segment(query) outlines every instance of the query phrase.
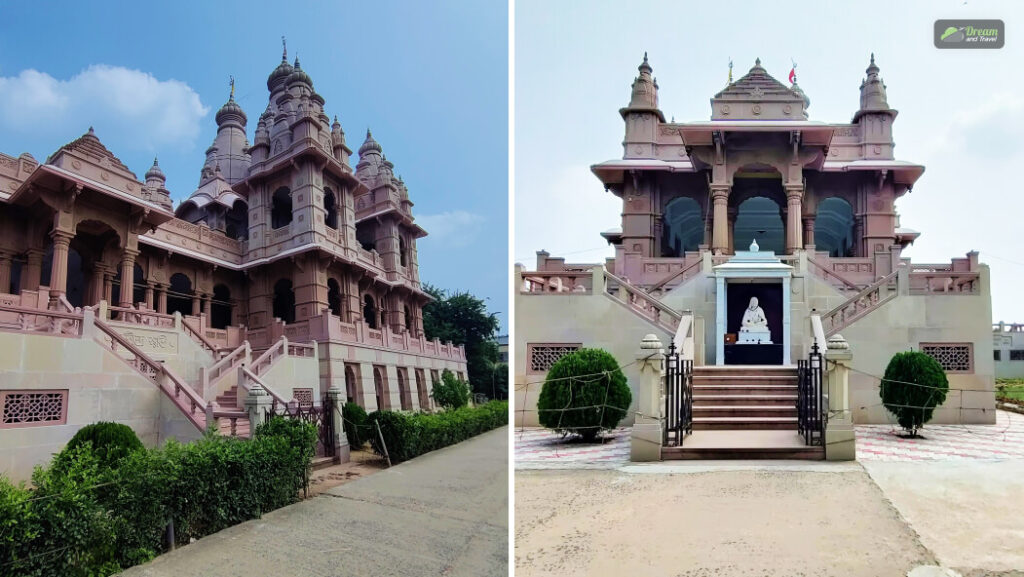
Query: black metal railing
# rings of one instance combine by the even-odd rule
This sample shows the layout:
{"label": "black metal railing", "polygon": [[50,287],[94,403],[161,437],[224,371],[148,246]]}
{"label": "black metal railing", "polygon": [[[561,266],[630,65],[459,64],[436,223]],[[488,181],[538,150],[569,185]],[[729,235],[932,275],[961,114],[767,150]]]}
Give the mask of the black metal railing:
{"label": "black metal railing", "polygon": [[336,453],[336,448],[334,444],[334,424],[333,419],[334,403],[329,396],[324,395],[321,406],[309,405],[303,405],[295,402],[282,405],[277,403],[271,408],[266,410],[266,419],[274,416],[292,419],[297,419],[315,424],[317,428],[318,437],[316,451],[316,455],[320,457],[334,457]]}
{"label": "black metal railing", "polygon": [[670,343],[669,354],[665,358],[665,400],[666,404],[663,446],[681,446],[685,435],[692,433],[693,360],[682,359],[674,343]]}
{"label": "black metal railing", "polygon": [[826,423],[827,407],[824,393],[823,372],[823,358],[816,341],[807,359],[798,360],[798,394],[797,405],[799,434],[803,436],[807,445],[824,445],[824,432]]}

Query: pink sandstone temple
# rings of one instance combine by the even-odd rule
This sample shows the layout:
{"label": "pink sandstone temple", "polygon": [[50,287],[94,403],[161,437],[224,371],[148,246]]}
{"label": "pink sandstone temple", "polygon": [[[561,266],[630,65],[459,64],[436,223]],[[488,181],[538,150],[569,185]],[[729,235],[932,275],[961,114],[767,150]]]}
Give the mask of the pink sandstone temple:
{"label": "pink sandstone temple", "polygon": [[[902,225],[894,203],[906,193],[928,194],[927,185],[917,186],[925,167],[894,157],[893,127],[898,112],[891,107],[873,54],[860,85],[859,103],[849,122],[821,122],[809,117],[810,100],[794,80],[788,86],[771,77],[758,58],[749,72],[711,97],[711,120],[669,123],[659,106],[658,85],[646,54],[633,83],[628,105],[619,110],[625,126],[622,158],[594,164],[591,169],[607,191],[621,199],[621,227],[600,233],[614,248],[615,256],[597,264],[571,264],[540,250],[534,269],[516,266],[516,425],[536,425],[536,400],[546,371],[563,354],[581,347],[605,348],[623,364],[633,390],[634,441],[639,427],[662,428],[648,440],[661,447],[661,458],[724,455],[711,449],[778,450],[777,455],[821,457],[826,451],[820,436],[796,453],[784,451],[804,428],[798,390],[800,363],[817,350],[824,353],[826,387],[818,411],[827,418],[831,458],[853,455],[852,424],[893,422],[879,400],[879,378],[894,353],[914,348],[933,356],[948,374],[951,391],[932,422],[993,423],[995,418],[989,270],[974,251],[945,263],[913,263],[901,253],[921,235]],[[637,361],[642,342],[657,350],[651,335],[667,350],[670,340],[692,364],[691,413],[686,416],[692,439],[665,433],[674,418],[664,390],[649,392]],[[775,431],[777,442],[744,447],[699,440],[710,431]]]}
{"label": "pink sandstone temple", "polygon": [[201,169],[197,188],[175,208],[156,160],[142,181],[103,145],[93,130],[60,148],[41,164],[30,155],[0,158],[0,471],[26,478],[34,464],[47,461],[83,425],[103,419],[129,423],[148,445],[172,436],[187,441],[215,423],[224,434],[248,435],[252,405],[319,407],[328,390],[369,410],[431,408],[430,388],[445,368],[465,379],[465,349],[424,337],[422,309],[432,298],[421,289],[416,242],[428,233],[415,223],[408,189],[368,130],[353,171],[351,151],[336,116],[332,123],[308,73],[285,55],[266,81],[270,97],[257,122],[252,145],[247,138],[247,114],[231,97],[216,113],[217,132]]}

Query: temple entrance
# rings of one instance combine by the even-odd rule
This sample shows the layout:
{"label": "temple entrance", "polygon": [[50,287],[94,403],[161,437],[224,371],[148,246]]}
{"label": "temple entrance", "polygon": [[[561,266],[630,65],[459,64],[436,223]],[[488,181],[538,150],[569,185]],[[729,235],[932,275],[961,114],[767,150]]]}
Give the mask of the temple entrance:
{"label": "temple entrance", "polygon": [[733,233],[733,247],[737,250],[745,250],[755,238],[762,251],[773,251],[777,254],[785,254],[785,225],[780,206],[774,199],[763,196],[755,196],[744,201],[738,206]]}
{"label": "temple entrance", "polygon": [[817,208],[814,225],[814,243],[817,251],[828,252],[830,257],[854,257],[854,219],[852,207],[846,200],[836,197],[830,197],[819,203]]}
{"label": "temple entrance", "polygon": [[705,227],[703,215],[699,204],[693,198],[682,197],[671,200],[665,207],[663,215],[663,232],[661,256],[666,257],[683,257],[686,251],[697,251],[704,241]]}

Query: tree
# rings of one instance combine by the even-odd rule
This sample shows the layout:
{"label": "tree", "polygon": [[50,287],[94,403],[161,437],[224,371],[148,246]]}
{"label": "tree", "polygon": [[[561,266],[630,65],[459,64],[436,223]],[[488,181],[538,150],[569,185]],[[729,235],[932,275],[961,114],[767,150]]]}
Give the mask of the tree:
{"label": "tree", "polygon": [[436,299],[423,307],[423,325],[426,338],[431,339],[435,338],[465,346],[467,361],[467,376],[473,392],[492,398],[492,387],[495,383],[495,366],[498,362],[499,356],[495,334],[499,327],[499,322],[495,313],[488,312],[484,301],[469,294],[461,292],[449,293],[443,289],[425,283],[422,289]]}
{"label": "tree", "polygon": [[632,400],[632,395],[626,379],[614,357],[603,349],[585,348],[563,356],[552,366],[548,372],[537,403],[540,425],[563,434],[577,434],[587,442],[594,441],[601,431],[615,428],[626,415]]}
{"label": "tree", "polygon": [[898,424],[913,436],[917,436],[918,429],[931,419],[935,408],[944,402],[948,391],[948,379],[937,361],[925,353],[913,351],[908,351],[895,354],[887,366],[879,392],[882,401],[886,409],[896,417]]}
{"label": "tree", "polygon": [[442,378],[440,382],[434,383],[432,391],[432,396],[436,404],[446,409],[452,410],[467,406],[469,399],[469,386],[464,381],[457,379],[453,373],[446,368],[442,373]]}

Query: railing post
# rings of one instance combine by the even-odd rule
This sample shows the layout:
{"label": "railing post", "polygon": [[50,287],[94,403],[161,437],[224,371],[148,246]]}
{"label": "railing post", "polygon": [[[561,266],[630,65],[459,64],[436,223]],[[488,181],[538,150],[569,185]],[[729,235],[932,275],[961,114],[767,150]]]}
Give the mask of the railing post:
{"label": "railing post", "polygon": [[259,383],[253,382],[250,386],[244,402],[244,406],[247,413],[250,425],[250,436],[254,435],[257,428],[266,421],[266,412],[271,406],[272,402],[271,398]]}
{"label": "railing post", "polygon": [[846,340],[837,333],[828,339],[825,357],[828,368],[827,375],[829,417],[827,423],[824,437],[825,445],[825,458],[832,461],[855,460],[856,456],[854,427],[849,399],[849,369],[852,359],[852,352]]}
{"label": "railing post", "polygon": [[638,462],[661,461],[662,440],[662,407],[661,399],[662,367],[664,356],[662,344],[656,335],[648,334],[643,339],[636,357],[640,378],[636,388],[638,392],[638,405],[637,413],[631,433],[631,461]]}
{"label": "railing post", "polygon": [[335,463],[344,463],[350,461],[350,448],[344,428],[343,407],[346,400],[345,392],[339,387],[333,386],[327,390],[327,396],[330,401],[332,406],[331,415],[325,417],[333,419],[333,441],[335,449]]}

